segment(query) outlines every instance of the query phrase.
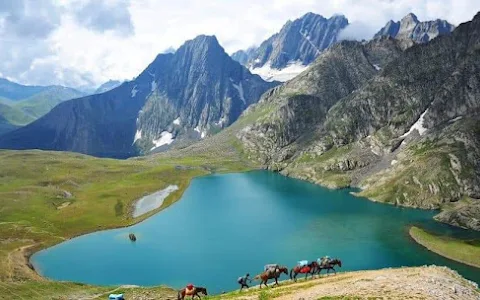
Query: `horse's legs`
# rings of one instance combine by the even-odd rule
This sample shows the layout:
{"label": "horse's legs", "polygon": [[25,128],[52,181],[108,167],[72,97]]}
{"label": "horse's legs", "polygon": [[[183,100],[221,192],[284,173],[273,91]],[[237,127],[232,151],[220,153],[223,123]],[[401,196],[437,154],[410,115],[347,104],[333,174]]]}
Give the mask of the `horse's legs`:
{"label": "horse's legs", "polygon": [[183,292],[179,292],[178,299],[184,300],[186,295],[184,291]]}
{"label": "horse's legs", "polygon": [[336,271],[332,266],[332,270],[333,270],[335,275],[336,275]]}
{"label": "horse's legs", "polygon": [[275,277],[275,285],[279,285],[278,281],[278,277]]}

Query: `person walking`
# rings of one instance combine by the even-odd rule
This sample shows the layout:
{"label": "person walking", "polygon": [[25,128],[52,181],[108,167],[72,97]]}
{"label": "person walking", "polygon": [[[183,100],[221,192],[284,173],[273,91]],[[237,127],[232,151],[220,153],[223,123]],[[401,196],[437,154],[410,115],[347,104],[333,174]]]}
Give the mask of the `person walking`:
{"label": "person walking", "polygon": [[241,277],[239,277],[237,281],[241,286],[240,291],[245,287],[248,289],[249,288],[248,283],[248,281],[251,282],[253,281],[249,278],[250,276],[250,275],[248,272],[245,276]]}

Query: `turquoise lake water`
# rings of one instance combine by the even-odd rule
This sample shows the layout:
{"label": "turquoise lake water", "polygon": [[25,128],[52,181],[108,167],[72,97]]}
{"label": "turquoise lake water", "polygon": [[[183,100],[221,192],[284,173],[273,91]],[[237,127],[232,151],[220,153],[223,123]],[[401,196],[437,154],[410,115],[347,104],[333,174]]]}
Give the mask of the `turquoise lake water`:
{"label": "turquoise lake water", "polygon": [[[343,265],[340,271],[434,264],[448,266],[472,281],[480,282],[480,270],[451,261],[428,251],[411,240],[407,232],[410,225],[417,225],[434,232],[468,238],[480,238],[479,233],[459,229],[432,221],[436,212],[395,207],[376,203],[350,195],[349,190],[330,190],[308,183],[265,171],[256,171],[247,173],[208,176],[194,179],[180,201],[145,221],[129,228],[109,230],[81,236],[35,254],[30,260],[40,273],[49,278],[101,285],[132,284],[146,286],[163,284],[178,288],[190,283],[207,287],[210,292],[216,293],[237,289],[236,278],[248,272],[253,276],[261,271],[265,263],[279,263],[292,267],[297,261],[305,259],[312,260],[325,255],[341,258]],[[137,243],[130,242],[127,235],[132,232],[137,235]]]}

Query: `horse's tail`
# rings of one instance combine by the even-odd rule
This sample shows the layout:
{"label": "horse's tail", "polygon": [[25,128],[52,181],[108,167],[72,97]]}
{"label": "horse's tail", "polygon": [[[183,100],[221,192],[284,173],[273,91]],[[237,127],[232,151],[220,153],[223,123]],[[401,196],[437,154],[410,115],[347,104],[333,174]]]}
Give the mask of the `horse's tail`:
{"label": "horse's tail", "polygon": [[290,274],[289,274],[291,281],[293,278],[293,273],[294,269],[293,267],[290,271]]}
{"label": "horse's tail", "polygon": [[181,292],[179,289],[177,296],[177,300],[182,300],[181,293]]}

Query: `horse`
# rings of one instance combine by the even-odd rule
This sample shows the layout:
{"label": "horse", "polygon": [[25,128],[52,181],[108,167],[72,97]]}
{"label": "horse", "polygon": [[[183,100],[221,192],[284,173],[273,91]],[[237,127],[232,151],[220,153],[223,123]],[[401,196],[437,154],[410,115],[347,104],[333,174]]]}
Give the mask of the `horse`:
{"label": "horse", "polygon": [[335,265],[337,265],[340,267],[342,267],[342,261],[336,258],[334,259],[333,259],[326,264],[322,264],[322,265],[317,264],[317,269],[316,274],[320,274],[323,269],[326,269],[328,274],[330,270],[333,270],[336,275],[336,271],[334,268]]}
{"label": "horse", "polygon": [[282,273],[285,273],[288,277],[288,268],[284,266],[280,266],[275,269],[270,269],[256,276],[252,279],[257,280],[261,280],[261,282],[259,288],[262,288],[262,284],[264,284],[267,288],[268,286],[267,284],[269,279],[275,279],[275,284],[273,285],[279,285],[278,280]]}
{"label": "horse", "polygon": [[318,267],[318,266],[317,262],[314,261],[307,265],[303,266],[296,266],[291,269],[290,274],[290,279],[296,281],[296,278],[299,273],[305,274],[305,279],[307,279],[309,273],[310,275],[311,273],[312,279],[315,271]]}
{"label": "horse", "polygon": [[189,292],[187,295],[186,288],[184,288],[178,291],[178,295],[177,300],[181,300],[185,299],[186,296],[192,296],[191,300],[192,299],[194,299],[194,297],[199,297],[197,298],[201,299],[201,296],[198,294],[201,293],[206,296],[207,294],[208,296],[207,289],[203,287],[194,287],[192,292]]}

